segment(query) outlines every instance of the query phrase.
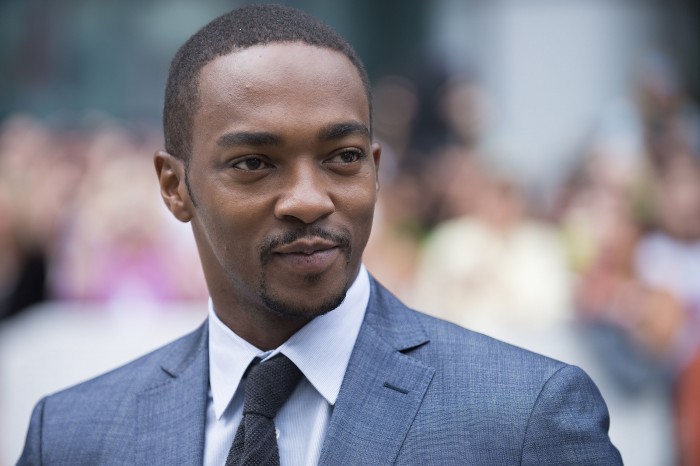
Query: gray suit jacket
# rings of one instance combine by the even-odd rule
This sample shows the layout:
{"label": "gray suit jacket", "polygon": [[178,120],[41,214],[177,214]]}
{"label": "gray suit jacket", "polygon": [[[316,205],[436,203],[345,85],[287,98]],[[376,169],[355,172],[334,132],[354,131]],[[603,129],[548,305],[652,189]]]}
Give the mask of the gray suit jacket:
{"label": "gray suit jacket", "polygon": [[[596,465],[621,464],[620,456],[607,435],[609,420],[606,405],[594,384],[583,371],[416,312],[405,307],[380,285],[372,280],[371,300],[330,421],[320,460],[322,465]],[[207,325],[196,331],[117,370],[40,400],[33,413],[20,465],[202,465],[208,385]]]}

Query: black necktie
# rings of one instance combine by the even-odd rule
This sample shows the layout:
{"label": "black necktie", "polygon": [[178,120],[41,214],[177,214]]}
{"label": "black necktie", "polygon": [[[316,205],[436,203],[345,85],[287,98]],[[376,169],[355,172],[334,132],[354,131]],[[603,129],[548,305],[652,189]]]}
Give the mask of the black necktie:
{"label": "black necktie", "polygon": [[275,427],[273,419],[292,392],[300,380],[302,373],[286,356],[279,354],[268,360],[254,365],[249,370],[245,387],[244,407],[243,416],[226,460],[226,466],[279,466],[280,462]]}

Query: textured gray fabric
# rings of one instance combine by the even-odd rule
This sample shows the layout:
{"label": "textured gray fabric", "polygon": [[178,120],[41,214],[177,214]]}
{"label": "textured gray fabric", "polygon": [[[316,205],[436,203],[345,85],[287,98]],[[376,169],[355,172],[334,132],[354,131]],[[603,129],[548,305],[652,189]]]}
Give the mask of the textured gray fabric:
{"label": "textured gray fabric", "polygon": [[294,390],[302,375],[301,371],[285,355],[279,354],[261,363],[254,361],[248,372],[245,389],[243,417],[238,429],[226,460],[226,466],[278,466],[280,462],[275,430],[273,419],[279,410]]}

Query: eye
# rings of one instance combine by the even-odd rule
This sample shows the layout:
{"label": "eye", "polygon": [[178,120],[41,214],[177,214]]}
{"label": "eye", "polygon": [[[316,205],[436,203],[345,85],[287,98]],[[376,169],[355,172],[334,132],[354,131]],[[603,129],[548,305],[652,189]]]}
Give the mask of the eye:
{"label": "eye", "polygon": [[361,151],[357,149],[344,149],[331,157],[326,161],[329,163],[350,164],[358,161],[365,157],[365,154]]}
{"label": "eye", "polygon": [[234,163],[232,166],[237,169],[245,171],[255,171],[270,167],[270,164],[261,159],[260,157],[250,156]]}

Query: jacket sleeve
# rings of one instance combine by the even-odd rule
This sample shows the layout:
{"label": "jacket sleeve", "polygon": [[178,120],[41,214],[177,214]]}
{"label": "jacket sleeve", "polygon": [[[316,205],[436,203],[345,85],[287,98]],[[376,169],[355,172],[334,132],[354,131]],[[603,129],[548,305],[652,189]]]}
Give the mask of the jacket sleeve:
{"label": "jacket sleeve", "polygon": [[44,397],[34,408],[31,418],[23,452],[17,463],[17,466],[37,466],[42,464],[41,453],[41,444],[43,421],[43,414],[46,399]]}
{"label": "jacket sleeve", "polygon": [[574,366],[565,366],[553,374],[544,385],[533,407],[527,426],[523,447],[522,465],[540,465],[544,464],[569,465],[623,465],[620,454],[608,437],[609,417],[607,407],[595,384],[585,372]]}

